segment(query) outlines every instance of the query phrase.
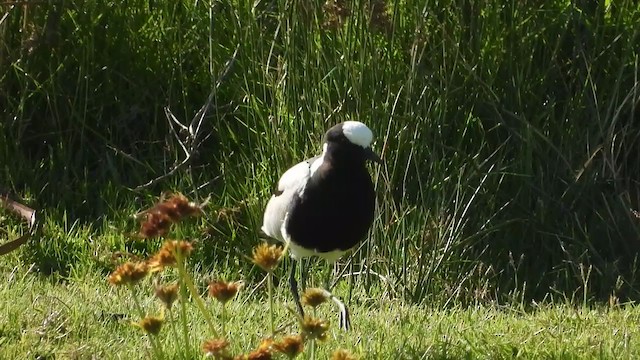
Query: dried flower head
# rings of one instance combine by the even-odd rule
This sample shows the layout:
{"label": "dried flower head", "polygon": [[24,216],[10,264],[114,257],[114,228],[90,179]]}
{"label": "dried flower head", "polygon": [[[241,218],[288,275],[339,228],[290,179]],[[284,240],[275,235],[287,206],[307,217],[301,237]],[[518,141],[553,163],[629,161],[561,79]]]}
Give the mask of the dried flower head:
{"label": "dried flower head", "polygon": [[302,297],[302,303],[307,306],[313,307],[314,308],[318,306],[327,301],[330,297],[330,293],[326,290],[319,288],[307,288]]}
{"label": "dried flower head", "polygon": [[277,351],[292,359],[301,354],[304,348],[304,341],[300,335],[290,335],[283,337],[280,341],[273,343],[273,348]]}
{"label": "dried flower head", "polygon": [[271,360],[272,356],[271,351],[267,349],[259,348],[250,353],[246,355],[246,359],[249,360]]}
{"label": "dried flower head", "polygon": [[227,282],[219,280],[214,280],[209,283],[209,294],[221,303],[225,304],[233,298],[237,293],[242,286],[242,282]]}
{"label": "dried flower head", "polygon": [[217,360],[227,360],[232,358],[229,353],[227,347],[228,349],[229,342],[224,339],[220,338],[221,339],[212,339],[205,341],[202,345],[202,349],[206,356],[211,357]]}
{"label": "dried flower head", "polygon": [[267,338],[263,339],[257,349],[247,354],[240,355],[234,358],[234,360],[272,360],[272,352],[273,338]]}
{"label": "dried flower head", "polygon": [[167,309],[171,308],[172,304],[177,300],[177,294],[179,286],[177,283],[170,284],[172,285],[157,286],[155,290],[155,294],[158,299],[160,299]]}
{"label": "dried flower head", "polygon": [[303,339],[308,340],[318,340],[322,341],[326,340],[327,336],[327,332],[329,328],[329,322],[318,318],[314,318],[309,316],[305,316],[300,323],[301,332]]}
{"label": "dried flower head", "polygon": [[202,214],[202,206],[189,201],[183,194],[173,194],[170,198],[157,204],[151,208],[141,212],[138,216],[145,215],[145,220],[141,223],[141,227],[138,235],[143,238],[147,238],[166,235],[171,225],[186,217],[198,215]]}
{"label": "dried flower head", "polygon": [[344,23],[351,12],[345,0],[328,0],[323,4],[324,17],[325,19],[323,25],[326,28],[333,29],[337,29],[341,27]]}
{"label": "dried flower head", "polygon": [[333,360],[357,360],[358,358],[354,355],[348,351],[343,349],[336,349],[332,354],[330,359]]}
{"label": "dried flower head", "polygon": [[387,34],[391,29],[391,22],[388,15],[387,10],[387,5],[386,0],[371,0],[369,12],[370,16],[370,25],[374,31],[382,32]]}
{"label": "dried flower head", "polygon": [[268,272],[272,272],[276,267],[282,256],[283,248],[279,246],[275,245],[269,245],[266,243],[262,243],[253,249],[253,262],[264,270]]}
{"label": "dried flower head", "polygon": [[134,325],[139,327],[143,329],[147,333],[153,335],[157,335],[160,331],[164,322],[164,318],[160,317],[147,316],[138,323],[133,323]]}
{"label": "dried flower head", "polygon": [[108,281],[114,285],[133,284],[138,282],[142,279],[148,274],[149,270],[146,263],[142,262],[128,262],[121,265],[109,276]]}
{"label": "dried flower head", "polygon": [[170,267],[176,265],[176,255],[179,254],[183,258],[188,256],[191,252],[193,248],[192,243],[185,241],[167,240],[158,252],[147,261],[151,271],[160,271],[166,267]]}
{"label": "dried flower head", "polygon": [[257,349],[258,350],[265,350],[272,351],[272,347],[274,343],[274,342],[273,338],[270,337],[262,339]]}

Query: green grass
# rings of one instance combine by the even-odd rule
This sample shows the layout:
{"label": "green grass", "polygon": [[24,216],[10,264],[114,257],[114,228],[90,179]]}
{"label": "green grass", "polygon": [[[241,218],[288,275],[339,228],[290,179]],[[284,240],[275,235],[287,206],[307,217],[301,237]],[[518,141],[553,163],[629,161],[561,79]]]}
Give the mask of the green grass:
{"label": "green grass", "polygon": [[[569,359],[631,359],[640,356],[639,334],[640,312],[637,306],[603,307],[588,307],[535,305],[524,311],[509,307],[483,305],[443,309],[408,304],[382,296],[370,296],[358,291],[352,299],[353,330],[347,334],[336,328],[337,317],[332,308],[323,305],[319,312],[332,321],[329,339],[318,346],[318,359],[326,358],[335,348],[345,348],[366,358],[387,359],[538,358]],[[108,285],[104,277],[90,274],[82,278],[53,280],[24,269],[3,267],[0,301],[3,310],[0,314],[0,342],[3,359],[26,358],[123,358],[132,359],[149,357],[150,349],[142,332],[129,323],[138,317],[119,318],[116,314],[130,314],[131,299],[126,290]],[[261,339],[269,335],[264,284],[250,283],[228,306],[230,321],[227,327],[232,350],[236,354],[256,348]],[[292,317],[281,305],[293,306],[285,285],[276,292],[277,303],[276,322],[286,328],[286,332],[297,332],[296,327],[291,325]],[[210,335],[202,317],[190,306],[190,330],[195,347]],[[160,339],[168,358],[178,358],[185,350],[175,347],[173,335],[166,326],[161,332]],[[140,286],[143,306],[152,314],[158,312],[159,304],[151,295],[149,281]],[[220,308],[214,301],[208,300],[207,305],[219,323]]]}

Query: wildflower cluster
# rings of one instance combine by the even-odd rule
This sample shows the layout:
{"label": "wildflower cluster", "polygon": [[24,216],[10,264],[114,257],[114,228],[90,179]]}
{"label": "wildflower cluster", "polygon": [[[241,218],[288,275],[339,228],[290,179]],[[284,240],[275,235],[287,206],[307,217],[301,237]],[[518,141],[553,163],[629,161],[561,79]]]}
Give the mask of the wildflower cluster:
{"label": "wildflower cluster", "polygon": [[166,267],[171,267],[176,265],[176,255],[184,257],[189,255],[193,248],[192,243],[185,241],[166,241],[158,252],[149,259],[145,261],[127,262],[117,267],[115,271],[110,274],[108,280],[112,285],[134,284],[138,282],[151,272],[155,272],[163,269]]}
{"label": "wildflower cluster", "polygon": [[321,319],[305,316],[300,324],[302,335],[305,340],[318,340],[323,341],[327,339],[327,332],[329,328],[329,322]]}
{"label": "wildflower cluster", "polygon": [[[271,359],[279,356],[291,359],[298,357],[305,350],[305,343],[310,342],[311,358],[315,359],[315,342],[328,339],[329,322],[316,317],[299,317],[299,334],[280,335],[276,332],[273,297],[273,281],[274,271],[282,259],[285,249],[281,246],[262,243],[253,249],[251,261],[266,272],[269,295],[269,310],[271,322],[271,335],[250,351],[237,355],[232,353],[226,330],[227,316],[227,304],[233,300],[244,286],[244,281],[229,281],[217,279],[208,282],[208,295],[220,305],[221,332],[219,332],[190,275],[186,270],[185,261],[193,251],[193,244],[187,241],[177,240],[166,240],[157,252],[145,260],[128,261],[118,266],[108,277],[108,281],[115,286],[125,285],[131,292],[140,321],[131,323],[146,333],[155,358],[164,358],[160,334],[166,326],[172,331],[174,341],[179,348],[184,349],[188,358],[197,357],[192,348],[193,341],[190,337],[186,306],[189,302],[186,297],[190,296],[198,307],[209,327],[210,332],[213,336],[201,344],[201,351],[207,357],[224,360],[252,360]],[[166,201],[160,203],[145,212],[146,216],[140,231],[142,238],[168,234],[171,225],[185,217],[201,213],[201,207],[190,202],[182,195],[174,195]],[[151,274],[158,274],[167,269],[173,269],[178,278],[176,282],[162,284],[156,278],[153,292],[161,305],[160,315],[147,315],[137,294],[141,287],[133,286]],[[331,294],[327,291],[319,288],[310,288],[302,295],[302,303],[315,309],[330,298]],[[343,352],[335,352],[332,359],[354,359]],[[179,303],[179,313],[175,314],[173,308],[174,303]],[[182,336],[179,335],[176,322],[181,323]],[[165,320],[165,311],[168,316]]]}
{"label": "wildflower cluster", "polygon": [[239,290],[242,286],[242,282],[227,282],[219,280],[214,280],[209,283],[209,294],[218,301],[223,304],[225,304],[232,299],[237,294]]}
{"label": "wildflower cluster", "polygon": [[284,354],[287,358],[292,359],[299,355],[303,351],[304,347],[304,342],[303,338],[299,335],[287,335],[277,342],[273,343],[273,348],[280,353]]}
{"label": "wildflower cluster", "polygon": [[143,329],[147,333],[153,335],[158,335],[165,320],[161,317],[155,316],[148,316],[144,318],[139,322],[133,324]]}
{"label": "wildflower cluster", "polygon": [[211,339],[206,341],[202,345],[202,349],[206,356],[211,357],[217,360],[222,360],[233,359],[228,349],[229,343],[226,339]]}
{"label": "wildflower cluster", "polygon": [[171,241],[165,241],[160,250],[147,261],[152,272],[159,271],[165,268],[175,266],[177,262],[177,256],[184,258],[188,256],[193,249],[192,243],[185,241],[169,240]]}
{"label": "wildflower cluster", "polygon": [[170,198],[157,204],[151,208],[141,212],[139,216],[145,216],[145,220],[141,223],[141,227],[138,235],[143,238],[149,238],[166,235],[173,223],[176,223],[186,217],[200,215],[202,214],[202,206],[189,201],[183,194],[173,194]]}
{"label": "wildflower cluster", "polygon": [[178,293],[179,283],[173,283],[173,284],[161,286],[156,286],[155,293],[156,297],[162,302],[167,309],[170,309],[175,301],[176,301],[178,297]]}
{"label": "wildflower cluster", "polygon": [[280,260],[282,256],[283,251],[282,247],[274,245],[268,245],[267,243],[263,243],[256,247],[253,251],[253,262],[267,272],[272,272],[276,267]]}
{"label": "wildflower cluster", "polygon": [[138,282],[144,278],[149,272],[148,265],[144,262],[128,262],[119,266],[108,278],[109,282],[114,285],[129,285],[134,284]]}
{"label": "wildflower cluster", "polygon": [[344,349],[336,349],[332,354],[330,360],[357,360],[358,358],[354,355],[348,351]]}
{"label": "wildflower cluster", "polygon": [[310,307],[315,308],[324,303],[330,298],[330,293],[326,290],[319,288],[308,288],[304,293],[301,300],[303,304]]}
{"label": "wildflower cluster", "polygon": [[206,356],[219,360],[251,360],[272,359],[276,353],[282,354],[289,359],[293,359],[302,353],[304,346],[302,338],[298,335],[288,335],[277,341],[270,338],[264,339],[257,348],[246,354],[241,354],[236,356],[232,356],[229,347],[230,343],[225,339],[221,338],[215,339],[210,339],[203,342],[202,346],[202,350]]}

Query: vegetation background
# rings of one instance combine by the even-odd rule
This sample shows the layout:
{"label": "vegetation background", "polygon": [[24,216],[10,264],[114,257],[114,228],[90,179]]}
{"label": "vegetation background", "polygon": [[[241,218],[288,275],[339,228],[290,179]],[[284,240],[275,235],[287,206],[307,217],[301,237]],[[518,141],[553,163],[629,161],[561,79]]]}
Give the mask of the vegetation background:
{"label": "vegetation background", "polygon": [[[150,253],[159,244],[131,240],[128,234],[137,230],[129,216],[152,203],[163,190],[181,191],[198,202],[211,195],[207,215],[195,225],[180,227],[180,235],[200,242],[193,266],[259,276],[243,258],[258,241],[261,215],[274,181],[289,165],[318,152],[323,131],[341,120],[359,120],[369,125],[376,135],[375,149],[384,155],[385,166],[371,168],[377,187],[379,211],[369,241],[339,265],[352,274],[350,287],[379,290],[396,300],[442,305],[540,300],[584,303],[635,300],[639,296],[640,198],[640,88],[640,6],[637,1],[574,0],[489,2],[432,0],[300,1],[293,0],[145,1],[2,1],[0,16],[0,185],[23,196],[31,206],[45,211],[43,238],[27,245],[7,263],[35,264],[34,270],[57,277],[110,272],[112,252]],[[174,168],[185,156],[172,131],[164,107],[180,121],[189,123],[211,93],[213,99],[203,122],[201,146],[177,173],[149,186],[136,188]],[[10,232],[18,231],[18,222],[6,225]]]}

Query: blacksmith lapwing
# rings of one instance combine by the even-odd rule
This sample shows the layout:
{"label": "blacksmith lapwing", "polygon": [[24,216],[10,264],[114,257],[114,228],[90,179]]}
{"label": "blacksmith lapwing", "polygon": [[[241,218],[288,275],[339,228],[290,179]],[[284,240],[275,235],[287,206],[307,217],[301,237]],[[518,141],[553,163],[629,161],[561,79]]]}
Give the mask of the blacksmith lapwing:
{"label": "blacksmith lapwing", "polygon": [[[374,186],[366,166],[367,159],[381,163],[381,158],[371,150],[371,144],[373,137],[372,131],[363,123],[355,121],[345,121],[330,128],[325,134],[322,154],[299,163],[286,171],[279,180],[277,188],[267,205],[264,215],[262,231],[267,235],[289,245],[290,254],[295,260],[315,256],[325,259],[328,263],[332,264],[348,251],[365,239],[374,219],[375,199]],[[304,315],[298,293],[294,261],[290,270],[290,285],[298,310]],[[348,312],[345,306],[334,297],[334,301],[340,305],[340,326],[346,330],[349,326]]]}

